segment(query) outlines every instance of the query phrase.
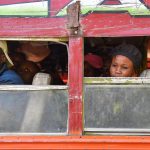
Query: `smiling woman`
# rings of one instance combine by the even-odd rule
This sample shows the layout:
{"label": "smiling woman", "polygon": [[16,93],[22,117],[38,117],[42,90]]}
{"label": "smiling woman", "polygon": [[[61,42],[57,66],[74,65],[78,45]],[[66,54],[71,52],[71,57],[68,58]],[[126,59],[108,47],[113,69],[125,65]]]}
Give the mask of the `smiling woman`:
{"label": "smiling woman", "polygon": [[133,37],[99,37],[85,38],[85,51],[85,57],[88,52],[92,53],[102,57],[105,65],[108,61],[107,70],[109,70],[109,77],[105,75],[106,71],[105,66],[102,66],[104,76],[87,77],[84,78],[84,131],[86,135],[93,135],[97,136],[104,135],[108,136],[109,135],[138,135],[147,134],[149,131],[149,122],[147,119],[150,113],[149,108],[150,105],[149,100],[150,95],[149,88],[149,77],[145,76],[139,77],[140,72],[146,68],[147,68],[147,54],[149,37]]}
{"label": "smiling woman", "polygon": [[138,71],[141,65],[142,56],[140,52],[134,45],[128,44],[122,44],[118,46],[117,47],[113,52],[112,57],[113,55],[112,62],[110,68],[110,76],[115,77],[135,77],[139,75],[139,73]]}

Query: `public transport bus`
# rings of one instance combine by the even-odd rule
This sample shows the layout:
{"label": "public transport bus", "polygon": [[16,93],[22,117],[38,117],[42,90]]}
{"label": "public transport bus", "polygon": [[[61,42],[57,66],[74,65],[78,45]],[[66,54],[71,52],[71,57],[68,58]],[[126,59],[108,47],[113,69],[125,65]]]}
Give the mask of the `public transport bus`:
{"label": "public transport bus", "polygon": [[[150,149],[150,82],[150,78],[146,75],[142,77],[128,78],[92,77],[84,77],[84,56],[87,52],[101,54],[109,61],[110,59],[108,55],[111,54],[112,47],[124,42],[130,43],[136,45],[140,50],[142,54],[142,64],[140,67],[141,72],[148,69],[150,68],[150,9],[150,0],[82,0],[78,1],[74,0],[0,0],[0,40],[7,42],[9,52],[13,55],[13,50],[19,48],[14,44],[19,43],[38,43],[47,42],[49,47],[54,49],[54,53],[60,65],[65,63],[64,72],[60,71],[62,78],[65,83],[64,85],[41,85],[37,84],[31,85],[0,85],[0,149],[4,150],[12,149],[17,150],[36,149],[56,149],[75,150],[79,149],[104,150],[143,150]],[[62,74],[65,73],[65,79]],[[36,82],[41,80],[37,78]]]}

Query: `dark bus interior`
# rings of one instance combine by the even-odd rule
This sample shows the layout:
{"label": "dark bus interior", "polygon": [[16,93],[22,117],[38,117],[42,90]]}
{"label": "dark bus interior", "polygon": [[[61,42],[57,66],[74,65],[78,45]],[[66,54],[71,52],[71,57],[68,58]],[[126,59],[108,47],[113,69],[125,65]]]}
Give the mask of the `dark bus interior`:
{"label": "dark bus interior", "polygon": [[[103,65],[101,69],[100,74],[96,77],[110,77],[109,73],[109,69],[111,62],[112,58],[111,54],[112,54],[116,46],[117,46],[123,43],[131,44],[137,47],[140,51],[142,55],[142,61],[141,66],[139,66],[140,73],[144,70],[149,68],[148,61],[149,56],[148,58],[149,38],[147,37],[141,36],[139,37],[107,37],[89,38],[85,38],[84,53],[84,55],[86,55],[90,53],[101,57],[103,62]],[[88,77],[87,75],[86,77]]]}
{"label": "dark bus interior", "polygon": [[[67,84],[68,78],[68,42],[64,42],[65,44],[55,42],[39,41],[7,41],[8,48],[9,54],[14,64],[14,65],[11,69],[15,70],[23,79],[25,84],[30,85],[34,84],[33,83],[33,78],[36,74],[40,72],[42,73],[49,74],[50,76],[50,82],[48,79],[47,83],[42,83],[44,84],[59,85],[63,85]],[[125,43],[132,44],[136,46],[141,52],[142,56],[142,61],[141,66],[139,66],[140,73],[142,73],[145,69],[149,69],[150,65],[149,64],[149,57],[150,59],[149,53],[150,41],[149,37],[139,36],[135,37],[92,37],[84,38],[84,56],[90,53],[101,57],[103,62],[102,67],[100,71],[95,77],[104,77],[110,77],[109,72],[109,68],[111,63],[112,57],[111,55],[115,47],[120,44]],[[46,48],[50,52],[46,52],[44,57],[44,55],[43,55]],[[94,77],[89,75],[88,76],[84,75],[86,77]],[[30,42],[32,46],[30,48],[29,44]],[[35,50],[29,50],[33,48]]]}
{"label": "dark bus interior", "polygon": [[[43,84],[59,85],[63,85],[67,84],[68,68],[68,56],[67,43],[63,44],[65,45],[56,42],[38,41],[7,41],[9,53],[9,55],[12,60],[14,64],[14,66],[10,68],[14,70],[21,76],[22,80],[23,78],[24,83],[28,85],[35,84],[37,83],[33,83],[33,77],[38,73],[44,73],[36,77],[39,78],[43,77],[48,78],[43,81]],[[40,81],[38,84],[42,84]],[[36,79],[35,80],[38,82]]]}

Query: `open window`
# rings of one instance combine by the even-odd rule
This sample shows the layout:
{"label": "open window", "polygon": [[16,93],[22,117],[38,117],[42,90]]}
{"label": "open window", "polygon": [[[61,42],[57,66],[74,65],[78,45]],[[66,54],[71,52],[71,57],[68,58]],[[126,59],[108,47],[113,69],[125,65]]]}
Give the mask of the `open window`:
{"label": "open window", "polygon": [[[38,66],[41,67],[41,61],[34,61],[39,57],[34,57],[44,53],[46,48],[51,51],[47,56],[47,61],[42,62],[45,68],[40,68],[41,70],[35,73],[44,73],[36,79],[33,85],[33,81],[29,84],[25,83],[21,85],[0,85],[0,123],[0,134],[9,135],[15,134],[16,135],[24,134],[39,135],[37,134],[44,135],[66,135],[68,131],[68,84],[67,80],[68,74],[68,44],[67,40],[62,40],[53,38],[55,39],[45,41],[41,40],[30,39],[7,41],[9,53],[10,57],[16,66],[9,68],[17,72],[18,75],[29,75],[30,73],[30,67],[35,67],[31,64],[24,68],[24,62],[29,61]],[[51,72],[51,67],[57,71],[58,75],[64,84],[52,84],[48,81],[47,76],[43,76],[43,74],[49,74],[52,81]],[[21,66],[24,70],[23,74],[21,74],[18,70]],[[17,60],[17,56],[21,56],[21,59]],[[48,70],[45,73],[42,69]],[[33,80],[37,76],[34,74]],[[32,47],[35,49],[28,49]],[[21,77],[23,80],[24,82],[24,77]],[[40,82],[41,78],[43,82]],[[54,79],[56,76],[54,74]],[[52,65],[54,66],[47,66]]]}
{"label": "open window", "polygon": [[[9,69],[11,69],[15,71],[22,79],[24,85],[32,85],[32,84],[36,85],[40,84],[55,85],[66,85],[67,83],[68,69],[68,47],[67,42],[45,41],[7,41],[8,45],[9,55],[14,65]],[[40,76],[34,76],[38,73],[39,73],[43,74]],[[41,78],[45,78],[46,82]],[[34,79],[38,77],[38,80]],[[40,79],[42,80],[40,83]],[[49,79],[48,77],[49,74]]]}
{"label": "open window", "polygon": [[[150,99],[149,101],[150,93],[150,87],[149,83],[150,83],[149,77],[145,76],[140,77],[140,75],[137,77],[110,77],[106,75],[98,77],[84,77],[84,128],[85,134],[114,134],[118,135],[123,134],[131,135],[140,134],[149,134],[150,125],[150,121],[149,117],[150,113],[149,106],[150,108]],[[149,68],[147,59],[148,55],[147,54],[149,50],[149,37],[130,37],[116,38],[111,37],[107,38],[89,38],[85,39],[85,53],[89,52],[89,51],[95,54],[109,58],[108,61],[109,62],[111,52],[112,52],[114,47],[120,43],[125,42],[133,44],[140,49],[142,56],[142,61],[141,66],[139,66],[140,73]],[[109,70],[109,67],[101,71]],[[103,66],[105,68],[105,61]],[[102,72],[104,74],[108,72]]]}

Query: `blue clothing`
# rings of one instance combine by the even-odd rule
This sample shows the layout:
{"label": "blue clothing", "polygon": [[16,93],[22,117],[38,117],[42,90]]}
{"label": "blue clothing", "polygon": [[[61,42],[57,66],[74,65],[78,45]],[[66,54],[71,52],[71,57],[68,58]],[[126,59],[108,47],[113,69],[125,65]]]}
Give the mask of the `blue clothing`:
{"label": "blue clothing", "polygon": [[6,64],[4,64],[0,70],[0,84],[3,85],[8,85],[12,84],[17,85],[24,84],[22,79],[21,78],[15,71],[8,69]]}

